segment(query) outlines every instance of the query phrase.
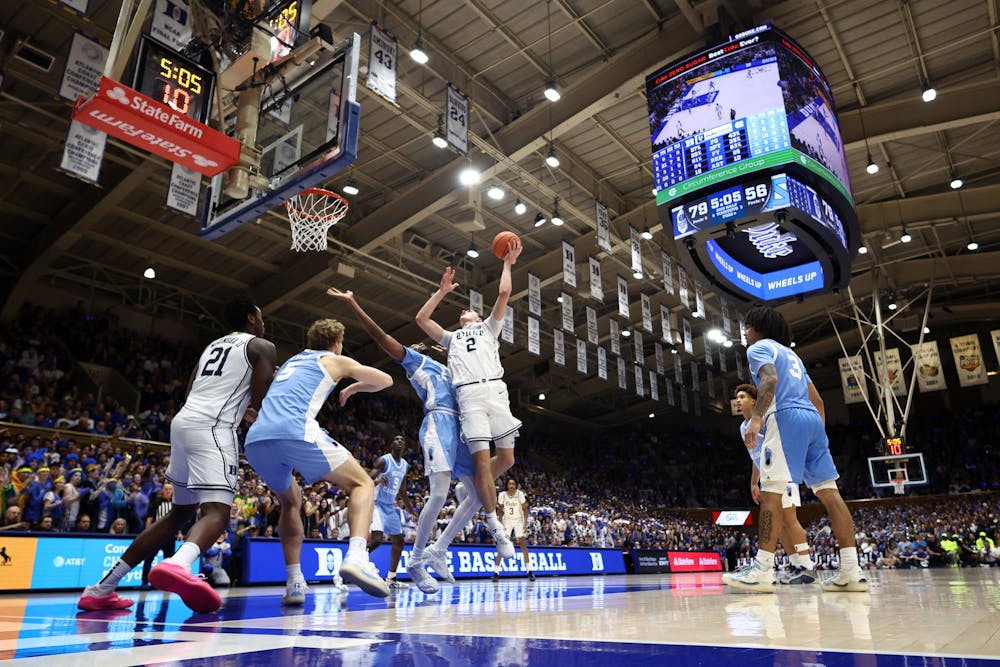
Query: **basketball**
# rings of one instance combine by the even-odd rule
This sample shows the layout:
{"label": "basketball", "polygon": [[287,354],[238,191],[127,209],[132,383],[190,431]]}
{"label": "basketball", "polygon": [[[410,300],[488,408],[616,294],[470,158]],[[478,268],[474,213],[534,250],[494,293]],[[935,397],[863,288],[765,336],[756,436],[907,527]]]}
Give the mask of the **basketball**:
{"label": "basketball", "polygon": [[492,244],[492,249],[497,258],[504,259],[508,253],[510,245],[513,241],[518,240],[519,242],[519,238],[515,233],[508,231],[504,231],[497,234],[494,238]]}

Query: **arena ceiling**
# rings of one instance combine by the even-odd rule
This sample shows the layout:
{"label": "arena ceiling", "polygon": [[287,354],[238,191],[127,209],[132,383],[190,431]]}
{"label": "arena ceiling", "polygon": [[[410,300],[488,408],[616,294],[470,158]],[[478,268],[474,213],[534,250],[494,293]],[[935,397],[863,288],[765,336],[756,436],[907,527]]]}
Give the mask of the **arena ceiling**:
{"label": "arena ceiling", "polygon": [[[328,252],[302,255],[289,251],[287,221],[276,212],[213,242],[200,239],[197,222],[164,208],[170,164],[111,139],[97,189],[58,172],[71,109],[57,99],[59,79],[74,30],[110,41],[121,2],[90,0],[85,20],[44,0],[8,0],[0,4],[1,53],[4,79],[0,93],[0,271],[7,295],[3,316],[10,317],[40,283],[86,298],[96,293],[199,327],[235,289],[249,289],[263,305],[273,337],[288,351],[302,344],[304,327],[318,316],[336,315],[323,291],[328,284],[352,290],[379,321],[405,343],[421,338],[411,318],[435,286],[446,263],[458,262],[460,284],[480,289],[491,303],[501,265],[486,252],[489,238],[503,229],[519,233],[526,247],[513,275],[520,322],[515,345],[504,350],[508,380],[523,405],[545,390],[549,413],[608,425],[644,414],[654,405],[620,389],[593,374],[585,377],[551,363],[552,330],[559,322],[558,292],[562,289],[560,240],[575,242],[578,260],[599,256],[605,276],[628,272],[627,225],[650,226],[655,243],[676,257],[672,239],[661,231],[651,193],[650,145],[643,83],[646,72],[705,43],[710,37],[767,21],[789,33],[820,63],[835,94],[864,239],[871,252],[854,260],[852,293],[866,305],[876,290],[914,298],[933,280],[933,334],[998,320],[1000,281],[1000,49],[997,0],[906,1],[568,0],[424,0],[419,28],[431,60],[426,66],[401,56],[397,107],[358,86],[363,112],[359,157],[349,176],[361,186],[346,221],[333,229]],[[481,196],[485,229],[473,239],[484,254],[475,261],[463,257],[473,238],[454,227],[469,215],[470,191],[456,182],[465,158],[430,145],[449,80],[470,93],[472,161],[484,171],[482,189],[497,183],[508,192],[500,203]],[[337,38],[377,21],[397,35],[404,54],[418,33],[418,1],[314,0],[313,18],[328,23]],[[848,309],[848,295],[842,292],[785,305],[805,359],[822,361],[840,355],[829,313]],[[524,322],[528,271],[543,278],[542,357],[527,353]],[[633,324],[638,320],[640,291],[676,311],[684,307],[660,289],[660,274],[646,243],[646,278],[630,281]],[[616,247],[610,255],[596,249],[593,210],[596,196],[609,204]],[[45,76],[12,56],[22,40],[57,56],[57,64]],[[566,225],[533,228],[535,212],[549,213],[557,196]],[[603,346],[616,305],[608,301],[598,311]],[[564,93],[554,105],[543,98],[542,88],[553,75]],[[377,360],[376,351],[359,335],[351,343],[361,359]],[[467,301],[464,291],[440,311],[446,321]],[[545,165],[550,138],[562,162],[556,170]],[[925,78],[939,91],[933,103],[920,100]],[[870,152],[882,169],[869,176],[862,115]],[[708,296],[709,321],[719,316],[719,300]],[[904,321],[904,334],[913,335],[918,325],[912,316]],[[523,216],[511,210],[516,197],[529,205]],[[150,264],[157,268],[154,282],[141,277]],[[954,174],[965,182],[959,191],[948,187]],[[647,365],[652,366],[651,334],[646,336]],[[904,224],[914,241],[898,242]],[[349,177],[345,172],[330,185],[339,189]],[[976,252],[965,247],[972,237],[981,245]],[[551,55],[546,23],[551,11]],[[696,332],[712,323],[695,321]]]}

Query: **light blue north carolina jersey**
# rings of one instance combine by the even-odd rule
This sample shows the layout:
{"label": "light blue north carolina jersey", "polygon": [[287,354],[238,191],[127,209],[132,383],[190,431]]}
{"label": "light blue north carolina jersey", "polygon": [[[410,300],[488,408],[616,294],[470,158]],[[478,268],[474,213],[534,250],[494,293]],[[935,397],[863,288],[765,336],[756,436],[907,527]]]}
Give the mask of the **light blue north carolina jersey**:
{"label": "light blue north carolina jersey", "polygon": [[758,373],[761,367],[767,364],[774,364],[777,375],[777,384],[772,409],[777,411],[792,408],[798,408],[816,411],[815,407],[809,399],[808,386],[811,381],[800,358],[789,348],[769,339],[761,339],[747,349],[747,357],[754,382],[759,386],[760,380]]}
{"label": "light blue north carolina jersey", "polygon": [[[764,438],[764,428],[758,435],[756,445],[753,450],[748,450],[749,455],[754,465],[759,469],[760,465],[760,460]],[[740,426],[741,441],[745,440],[745,435],[749,425],[749,420],[744,420]]]}
{"label": "light blue north carolina jersey", "polygon": [[411,384],[424,406],[425,413],[437,409],[453,410],[457,415],[458,407],[456,394],[452,384],[452,376],[447,367],[428,356],[417,352],[409,348],[405,348],[404,357],[400,363],[406,373]]}
{"label": "light blue north carolina jersey", "polygon": [[321,359],[326,356],[336,354],[330,351],[318,351],[306,350],[294,356],[283,364],[276,375],[265,397],[257,419],[248,432],[246,440],[247,444],[258,441],[277,439],[297,439],[315,443],[322,431],[315,417],[325,403],[336,384],[321,365]]}
{"label": "light blue north carolina jersey", "polygon": [[375,501],[378,504],[385,506],[390,506],[394,505],[397,495],[403,483],[408,467],[408,462],[401,458],[398,464],[391,454],[385,454],[381,458],[384,462],[383,475],[387,477],[389,481],[388,484],[381,484],[376,487],[377,491]]}

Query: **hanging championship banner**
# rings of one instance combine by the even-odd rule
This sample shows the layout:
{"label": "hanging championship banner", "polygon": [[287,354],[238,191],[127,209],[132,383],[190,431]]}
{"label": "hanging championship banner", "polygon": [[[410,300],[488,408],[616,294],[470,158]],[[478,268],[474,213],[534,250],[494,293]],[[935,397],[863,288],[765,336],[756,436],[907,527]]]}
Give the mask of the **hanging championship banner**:
{"label": "hanging championship banner", "polygon": [[669,344],[674,344],[669,310],[665,304],[660,304],[661,337],[663,341]]}
{"label": "hanging championship banner", "polygon": [[705,357],[705,361],[706,365],[710,368],[714,367],[714,360],[712,354],[712,350],[711,343],[708,338],[709,337],[703,335],[702,338],[704,350]]}
{"label": "hanging championship banner", "polygon": [[701,284],[695,280],[695,297],[696,307],[693,316],[697,318],[704,319],[706,318],[706,313],[702,288]]}
{"label": "hanging championship banner", "polygon": [[725,298],[720,297],[721,305],[722,322],[723,330],[727,335],[732,335],[731,326],[731,322],[728,304]]}
{"label": "hanging championship banner", "polygon": [[617,357],[617,365],[618,381],[618,385],[621,390],[627,390],[626,370],[626,366],[624,361],[621,357]]}
{"label": "hanging championship banner", "polygon": [[745,348],[747,345],[747,340],[745,334],[745,323],[744,319],[741,315],[738,319],[739,336],[741,343]]}
{"label": "hanging championship banner", "polygon": [[644,372],[641,366],[634,366],[635,384],[635,391],[637,396],[641,397],[645,396],[645,383]]}
{"label": "hanging championship banner", "polygon": [[995,353],[999,363],[1000,361],[1000,329],[996,330],[992,330],[990,334],[993,344]]}
{"label": "hanging championship banner", "polygon": [[446,132],[448,143],[465,155],[468,151],[468,98],[449,82],[447,87],[446,108]]}
{"label": "hanging championship banner", "polygon": [[574,332],[573,313],[573,305],[572,296],[565,292],[561,292],[561,312],[562,320],[561,324],[563,329],[568,332]]}
{"label": "hanging championship banner", "polygon": [[505,316],[503,322],[500,338],[501,341],[512,344],[514,341],[514,311],[511,305],[507,305],[505,311]]}
{"label": "hanging championship banner", "polygon": [[538,319],[530,316],[528,318],[528,351],[533,354],[538,355],[540,354],[540,346],[539,323]]}
{"label": "hanging championship banner", "polygon": [[651,309],[651,300],[648,294],[640,294],[642,318],[642,326],[645,331],[652,333],[653,329]]}
{"label": "hanging championship banner", "polygon": [[596,310],[589,306],[585,306],[587,326],[587,338],[589,343],[597,345],[599,341],[598,327]]}
{"label": "hanging championship banner", "polygon": [[691,324],[687,318],[682,318],[683,336],[683,340],[684,350],[690,355],[694,354],[692,333]]}
{"label": "hanging championship banner", "polygon": [[187,47],[192,38],[192,33],[188,0],[156,0],[156,6],[150,28],[150,35],[176,51],[181,51]]}
{"label": "hanging championship banner", "polygon": [[978,335],[971,334],[964,336],[951,338],[950,342],[957,371],[959,376],[960,386],[964,387],[987,384],[988,380],[979,342]]}
{"label": "hanging championship banner", "polygon": [[935,340],[918,345],[910,346],[919,388],[921,392],[941,391],[947,389],[937,343]]}
{"label": "hanging championship banner", "polygon": [[678,281],[679,297],[682,304],[690,311],[690,302],[688,289],[687,272],[682,266],[678,266],[677,269]]}
{"label": "hanging championship banner", "polygon": [[745,380],[743,361],[742,355],[738,352],[735,356],[737,378],[741,381]]}
{"label": "hanging championship banner", "polygon": [[728,372],[726,355],[724,347],[719,347],[719,369],[721,373],[725,374]]}
{"label": "hanging championship banner", "polygon": [[682,410],[685,414],[689,412],[688,393],[686,389],[682,388],[680,390],[680,401]]}
{"label": "hanging championship banner", "polygon": [[57,0],[58,4],[62,5],[72,10],[80,16],[84,16],[88,10],[89,0]]}
{"label": "hanging championship banner", "polygon": [[529,309],[529,314],[539,317],[541,316],[541,306],[540,281],[538,276],[529,272],[528,275]]}
{"label": "hanging championship banner", "polygon": [[674,366],[674,371],[675,375],[676,383],[682,387],[685,386],[685,382],[682,362],[679,354],[673,354]]}
{"label": "hanging championship banner", "polygon": [[708,392],[709,398],[714,400],[716,396],[714,382],[714,372],[710,369],[706,369],[706,381]]}
{"label": "hanging championship banner", "polygon": [[672,262],[670,256],[661,250],[661,258],[662,280],[665,292],[670,295],[674,295],[674,287],[672,273]]}
{"label": "hanging championship banner", "polygon": [[611,350],[614,355],[621,355],[620,346],[620,327],[616,320],[610,318],[609,322],[610,328]]}
{"label": "hanging championship banner", "polygon": [[617,275],[618,314],[627,321],[630,321],[630,316],[628,290],[628,286],[626,280],[621,275]]}
{"label": "hanging championship banner", "polygon": [[697,417],[701,417],[702,415],[700,394],[696,393],[693,396],[694,415]]}
{"label": "hanging championship banner", "polygon": [[585,341],[577,339],[576,343],[577,363],[577,369],[579,373],[586,375],[588,371],[587,368],[587,350]]}
{"label": "hanging championship banner", "polygon": [[650,396],[652,400],[657,401],[659,400],[659,392],[657,376],[653,371],[649,371],[649,378]]}
{"label": "hanging championship banner", "polygon": [[576,277],[575,248],[570,242],[562,241],[563,259],[563,279],[566,284],[574,288],[577,288]]}
{"label": "hanging championship banner", "polygon": [[852,357],[839,358],[839,364],[845,403],[854,403],[863,402],[867,393],[867,389],[861,355],[856,355]]}
{"label": "hanging championship banner", "polygon": [[93,185],[99,185],[99,179],[107,137],[106,134],[77,121],[71,121],[59,169]]}
{"label": "hanging championship banner", "polygon": [[71,46],[66,62],[58,93],[60,98],[68,102],[74,103],[81,97],[88,97],[98,90],[105,65],[109,56],[109,50],[97,41],[88,37],[77,30],[73,35]]}
{"label": "hanging championship banner", "polygon": [[663,346],[658,342],[654,342],[654,350],[656,373],[663,375],[665,372],[664,359]]}
{"label": "hanging championship banner", "polygon": [[376,23],[372,21],[370,33],[370,44],[368,60],[368,74],[366,82],[367,87],[394,105],[396,105],[397,59],[397,40],[392,34],[379,27]]}
{"label": "hanging championship banner", "polygon": [[898,348],[891,348],[886,350],[885,360],[883,361],[880,351],[874,351],[874,359],[876,367],[876,376],[880,382],[884,381],[888,381],[895,396],[906,396],[908,392],[908,386],[905,380]]}
{"label": "hanging championship banner", "polygon": [[174,163],[172,168],[170,181],[167,194],[166,206],[173,210],[193,217],[197,216],[201,182],[201,174],[178,163]]}
{"label": "hanging championship banner", "polygon": [[667,402],[669,406],[673,407],[677,406],[676,405],[674,390],[674,384],[669,378],[665,378],[665,386]]}
{"label": "hanging championship banner", "polygon": [[602,380],[607,380],[607,354],[605,349],[599,346],[597,349],[598,371],[598,375]]}
{"label": "hanging championship banner", "polygon": [[469,308],[482,316],[484,315],[483,308],[483,297],[482,293],[474,289],[470,288],[469,291],[469,301],[470,305]]}
{"label": "hanging championship banner", "polygon": [[691,371],[691,386],[694,391],[697,392],[700,390],[700,384],[699,369],[698,365],[696,361],[692,360],[690,365]]}
{"label": "hanging championship banner", "polygon": [[634,331],[633,336],[633,340],[635,359],[636,364],[640,365],[644,365],[645,358],[643,338],[641,332],[637,331]]}
{"label": "hanging championship banner", "polygon": [[597,246],[609,253],[612,251],[611,243],[609,218],[607,206],[601,201],[597,200],[595,205],[596,213],[597,241]]}
{"label": "hanging championship banner", "polygon": [[589,258],[590,292],[591,298],[603,303],[604,297],[600,262],[595,258],[591,256]]}
{"label": "hanging championship banner", "polygon": [[565,366],[564,333],[558,329],[553,329],[554,345],[554,360],[557,365]]}
{"label": "hanging championship banner", "polygon": [[640,276],[644,273],[642,264],[641,249],[641,238],[637,229],[633,226],[629,226],[630,249],[631,261],[631,269],[634,274],[639,274]]}

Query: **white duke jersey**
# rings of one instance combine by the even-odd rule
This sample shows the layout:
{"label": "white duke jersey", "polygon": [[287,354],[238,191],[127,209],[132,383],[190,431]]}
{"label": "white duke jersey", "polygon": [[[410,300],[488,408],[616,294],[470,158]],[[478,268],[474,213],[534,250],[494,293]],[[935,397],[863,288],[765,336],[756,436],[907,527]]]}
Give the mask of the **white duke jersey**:
{"label": "white duke jersey", "polygon": [[178,414],[191,423],[235,429],[242,419],[250,400],[250,382],[252,374],[252,366],[248,354],[248,345],[256,336],[242,332],[233,332],[210,343],[203,352],[199,360],[191,390],[184,405]]}
{"label": "white duke jersey", "polygon": [[325,403],[336,384],[323,367],[321,361],[323,357],[336,354],[331,351],[321,351],[305,350],[289,359],[280,367],[264,399],[259,415],[247,434],[246,443],[275,439],[289,439],[316,442],[322,431],[315,417]]}
{"label": "white duke jersey", "polygon": [[390,507],[394,505],[396,498],[405,478],[406,473],[408,469],[408,462],[401,458],[398,464],[391,454],[385,454],[381,458],[385,462],[382,474],[388,479],[388,484],[381,484],[377,486],[375,502]]}
{"label": "white duke jersey", "polygon": [[448,367],[451,372],[453,385],[455,386],[487,379],[498,379],[503,377],[503,368],[500,362],[498,338],[502,329],[502,320],[495,320],[492,315],[483,321],[453,332],[446,330],[439,343],[448,350]]}
{"label": "white duke jersey", "polygon": [[503,520],[510,522],[523,521],[524,518],[521,505],[526,503],[526,497],[522,490],[518,489],[513,495],[508,495],[506,490],[502,491],[498,497],[498,501],[503,507]]}

